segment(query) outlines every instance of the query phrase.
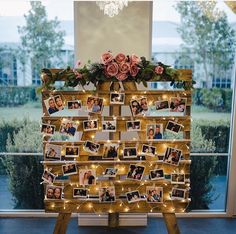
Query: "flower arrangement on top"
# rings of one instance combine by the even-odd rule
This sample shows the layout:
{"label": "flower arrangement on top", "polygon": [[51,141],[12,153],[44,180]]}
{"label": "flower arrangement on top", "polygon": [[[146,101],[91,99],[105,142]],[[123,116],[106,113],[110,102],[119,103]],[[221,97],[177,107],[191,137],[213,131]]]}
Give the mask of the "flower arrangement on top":
{"label": "flower arrangement on top", "polygon": [[53,85],[56,81],[60,80],[64,80],[65,82],[64,86],[69,87],[75,87],[78,85],[84,86],[92,82],[96,87],[98,83],[102,81],[134,81],[138,83],[142,82],[145,87],[148,81],[169,81],[178,88],[191,89],[194,83],[190,84],[187,82],[179,80],[179,75],[177,70],[172,68],[171,67],[160,62],[154,64],[149,61],[144,57],[139,57],[134,54],[130,56],[119,52],[116,56],[113,56],[111,52],[107,52],[101,55],[101,63],[91,63],[89,60],[89,63],[80,68],[78,67],[82,64],[79,61],[77,64],[78,68],[71,69],[70,67],[53,74],[50,70],[46,68],[42,69],[42,78],[43,84],[42,89],[45,88],[48,90],[54,89]]}

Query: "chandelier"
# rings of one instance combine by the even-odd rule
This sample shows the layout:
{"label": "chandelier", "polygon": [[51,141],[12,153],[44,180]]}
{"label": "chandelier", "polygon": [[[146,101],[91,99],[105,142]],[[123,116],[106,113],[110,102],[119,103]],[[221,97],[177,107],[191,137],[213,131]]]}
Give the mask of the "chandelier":
{"label": "chandelier", "polygon": [[119,13],[123,8],[128,6],[128,0],[118,0],[110,1],[112,0],[108,0],[106,1],[96,1],[96,4],[99,6],[100,10],[104,11],[104,15],[108,15],[110,17],[114,17],[114,16],[119,14]]}

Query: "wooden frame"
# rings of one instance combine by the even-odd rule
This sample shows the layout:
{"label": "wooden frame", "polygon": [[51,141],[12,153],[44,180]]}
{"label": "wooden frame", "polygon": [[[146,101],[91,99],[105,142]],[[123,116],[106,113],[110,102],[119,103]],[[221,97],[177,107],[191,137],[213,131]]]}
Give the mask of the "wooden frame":
{"label": "wooden frame", "polygon": [[[45,106],[44,100],[49,98],[51,95],[50,91],[44,90],[42,94],[43,113],[42,122],[51,124],[56,126],[56,131],[58,131],[62,120],[67,118],[78,123],[78,127],[77,131],[83,132],[82,135],[81,139],[74,141],[53,141],[52,144],[63,146],[78,146],[80,154],[74,161],[65,161],[68,163],[75,163],[80,168],[84,168],[91,167],[96,169],[96,178],[102,176],[104,168],[116,166],[123,169],[118,171],[116,178],[111,178],[99,183],[103,185],[115,185],[117,194],[116,202],[112,203],[101,203],[95,198],[84,200],[74,199],[71,192],[77,184],[78,179],[76,175],[71,175],[69,183],[64,185],[64,199],[53,201],[45,200],[45,212],[57,212],[59,213],[54,233],[65,233],[67,224],[72,213],[76,212],[83,213],[89,213],[94,212],[98,213],[109,212],[109,226],[112,227],[118,226],[118,218],[120,212],[135,212],[142,213],[155,212],[162,213],[169,233],[179,233],[175,215],[176,212],[180,213],[185,211],[190,201],[188,197],[190,185],[189,183],[179,184],[178,188],[186,189],[186,197],[181,200],[171,200],[169,196],[172,187],[177,186],[166,180],[159,180],[153,181],[148,179],[147,175],[149,170],[153,170],[160,166],[164,170],[165,174],[171,174],[176,168],[180,171],[189,174],[190,168],[190,130],[191,120],[190,116],[191,110],[191,91],[178,90],[158,91],[138,91],[134,82],[123,82],[125,97],[125,101],[124,105],[129,105],[130,100],[135,96],[139,97],[144,96],[153,103],[161,96],[165,96],[165,98],[176,97],[187,98],[186,114],[182,116],[172,114],[167,116],[138,116],[134,118],[141,121],[141,131],[136,132],[138,137],[127,141],[121,139],[121,132],[126,132],[126,121],[133,120],[133,117],[128,116],[121,116],[121,105],[110,105],[108,116],[103,116],[91,113],[90,118],[96,118],[101,126],[102,121],[106,121],[113,120],[114,116],[117,122],[117,132],[109,132],[109,140],[96,140],[95,142],[101,144],[97,156],[103,153],[104,144],[111,143],[117,143],[122,147],[134,147],[139,142],[138,152],[142,144],[148,144],[157,148],[157,152],[155,157],[146,157],[146,161],[141,161],[137,159],[123,160],[116,159],[112,160],[98,160],[90,161],[89,153],[83,151],[83,145],[86,140],[94,141],[96,134],[92,131],[83,131],[83,125],[83,121],[88,120],[88,116],[75,116],[53,115],[49,116]],[[165,139],[149,142],[146,138],[146,125],[158,123],[163,124],[163,129],[169,120],[178,120],[178,124],[185,126],[181,130],[183,133],[183,139]],[[74,100],[80,99],[84,106],[88,96],[96,96],[104,98],[105,101],[104,106],[109,106],[111,82],[104,82],[99,84],[96,91],[59,91],[54,91],[53,96],[60,94],[63,98],[64,103],[70,100],[72,96]],[[139,188],[140,194],[146,194],[146,186],[154,186],[163,187],[163,194],[164,202],[161,204],[146,203],[143,199],[137,203],[128,203],[124,196],[124,188],[128,188],[130,192]],[[162,155],[167,147],[177,148],[182,150],[182,158],[178,166],[165,164],[157,156]],[[145,178],[141,181],[122,180],[128,169],[130,164],[146,165],[148,169],[145,173]],[[43,161],[44,167],[51,167],[54,174],[61,174],[61,166],[66,162],[62,161]],[[181,80],[188,82],[192,82],[191,78],[192,74],[190,70],[181,70]],[[89,188],[92,195],[96,194],[97,189],[97,185],[91,185]],[[50,136],[44,136],[44,148],[48,141]],[[118,90],[119,83],[114,82],[113,89]],[[118,154],[122,155],[120,148]]]}

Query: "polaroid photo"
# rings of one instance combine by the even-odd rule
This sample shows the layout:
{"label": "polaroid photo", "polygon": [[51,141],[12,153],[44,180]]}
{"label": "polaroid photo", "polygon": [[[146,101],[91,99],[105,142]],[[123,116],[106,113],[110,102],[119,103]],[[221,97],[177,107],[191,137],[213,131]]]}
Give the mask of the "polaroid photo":
{"label": "polaroid photo", "polygon": [[142,148],[141,154],[145,154],[143,155],[154,157],[156,152],[156,147],[144,144],[143,143]]}
{"label": "polaroid photo", "polygon": [[63,120],[60,127],[59,132],[60,133],[63,135],[70,136],[74,136],[76,133],[78,126],[75,122],[67,119]]}
{"label": "polaroid photo", "polygon": [[186,190],[185,189],[173,188],[172,187],[171,195],[171,199],[174,200],[180,200],[185,199]]}
{"label": "polaroid photo", "polygon": [[146,189],[147,203],[163,203],[163,187],[147,186]]}
{"label": "polaroid photo", "polygon": [[176,122],[172,121],[168,121],[167,125],[166,126],[165,130],[171,132],[175,134],[178,134],[181,129],[183,126],[184,125],[181,125]]}
{"label": "polaroid photo", "polygon": [[126,125],[127,132],[137,131],[141,131],[141,121],[128,121],[127,120]]}
{"label": "polaroid photo", "polygon": [[61,96],[59,95],[55,95],[57,96],[54,96],[55,103],[57,108],[59,111],[64,109],[64,104]]}
{"label": "polaroid photo", "polygon": [[59,111],[59,110],[56,105],[54,97],[49,97],[48,99],[44,100],[44,103],[48,113],[50,115]]}
{"label": "polaroid photo", "polygon": [[153,170],[150,170],[150,179],[153,180],[158,180],[166,178],[164,177],[164,173],[163,169],[157,169]]}
{"label": "polaroid photo", "polygon": [[96,183],[96,170],[94,169],[80,169],[79,172],[79,183],[81,186],[88,185],[95,185]]}
{"label": "polaroid photo", "polygon": [[163,139],[163,124],[149,124],[147,125],[146,126],[146,136],[147,140],[158,140]]}
{"label": "polaroid photo", "polygon": [[56,175],[55,182],[61,183],[65,183],[69,182],[69,176],[59,175],[57,177]]}
{"label": "polaroid photo", "polygon": [[173,97],[170,100],[170,111],[173,112],[180,112],[185,113],[187,101],[187,98]]}
{"label": "polaroid photo", "polygon": [[59,160],[60,162],[61,158],[61,153],[62,147],[59,145],[50,144],[46,144],[45,149],[44,157],[45,155],[45,160]]}
{"label": "polaroid photo", "polygon": [[89,141],[87,141],[85,142],[83,147],[85,151],[93,154],[97,154],[99,150],[100,146],[100,144]]}
{"label": "polaroid photo", "polygon": [[139,99],[135,99],[130,101],[130,106],[131,112],[133,116],[142,116],[142,109],[140,104],[140,100]]}
{"label": "polaroid photo", "polygon": [[84,188],[73,188],[73,198],[87,198],[88,194],[88,189]]}
{"label": "polaroid photo", "polygon": [[96,119],[92,120],[89,120],[83,121],[83,127],[84,131],[93,131],[98,130],[98,120]]}
{"label": "polaroid photo", "polygon": [[56,175],[55,175],[49,171],[48,170],[44,170],[42,177],[42,179],[46,182],[51,184],[55,181]]}
{"label": "polaroid photo", "polygon": [[63,175],[72,175],[77,174],[77,168],[75,163],[71,164],[68,164],[62,165],[62,169]]}
{"label": "polaroid photo", "polygon": [[119,144],[113,143],[108,143],[104,144],[104,150],[103,159],[114,159],[118,157]]}
{"label": "polaroid photo", "polygon": [[116,201],[115,192],[115,188],[114,186],[110,186],[108,187],[103,187],[99,188],[99,202],[103,203],[110,202],[114,202]]}
{"label": "polaroid photo", "polygon": [[62,199],[62,197],[63,187],[59,186],[57,186],[47,185],[46,187],[46,191],[45,198],[49,200],[53,200]]}
{"label": "polaroid photo", "polygon": [[111,92],[110,97],[110,104],[124,104],[125,98],[125,93],[123,93]]}
{"label": "polaroid photo", "polygon": [[113,120],[109,121],[102,121],[102,131],[105,132],[116,132],[117,127],[117,123],[116,120]]}
{"label": "polaroid photo", "polygon": [[78,110],[82,108],[82,104],[81,100],[75,100],[71,101],[67,101],[67,108],[68,110],[72,110],[77,109]]}
{"label": "polaroid photo", "polygon": [[87,98],[86,107],[87,105],[87,111],[91,113],[94,113],[101,114],[103,109],[103,98],[95,97],[96,96],[91,96]]}
{"label": "polaroid photo", "polygon": [[135,180],[141,181],[144,174],[145,168],[144,166],[137,165],[131,164],[129,167],[129,171],[128,171],[126,179]]}
{"label": "polaroid photo", "polygon": [[163,161],[165,163],[177,166],[179,165],[180,157],[181,159],[182,151],[180,150],[175,148],[167,147]]}
{"label": "polaroid photo", "polygon": [[183,173],[172,173],[171,176],[171,184],[185,184],[185,174]]}
{"label": "polaroid photo", "polygon": [[162,110],[168,110],[169,108],[169,104],[168,100],[159,100],[161,101],[156,101],[155,103],[155,107],[157,111]]}
{"label": "polaroid photo", "polygon": [[137,158],[137,148],[135,147],[125,147],[123,150],[123,158]]}
{"label": "polaroid photo", "polygon": [[56,126],[55,125],[45,124],[43,123],[41,127],[41,133],[46,136],[52,136],[55,132]]}
{"label": "polaroid photo", "polygon": [[106,169],[103,176],[106,177],[116,177],[118,170],[117,168],[106,168]]}
{"label": "polaroid photo", "polygon": [[126,193],[126,196],[128,203],[132,203],[137,202],[141,200],[141,198],[140,194],[138,190],[134,190],[136,191],[131,191]]}
{"label": "polaroid photo", "polygon": [[66,146],[65,151],[65,157],[71,158],[76,157],[80,156],[79,155],[79,147],[75,146]]}

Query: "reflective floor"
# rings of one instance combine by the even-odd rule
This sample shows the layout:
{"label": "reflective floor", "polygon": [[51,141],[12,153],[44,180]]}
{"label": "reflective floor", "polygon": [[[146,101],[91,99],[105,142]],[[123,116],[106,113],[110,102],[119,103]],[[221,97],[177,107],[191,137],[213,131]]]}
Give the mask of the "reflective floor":
{"label": "reflective floor", "polygon": [[[202,219],[196,218],[184,218],[178,219],[181,234],[222,234],[236,234],[236,219],[214,218],[206,218]],[[125,227],[113,229],[110,229],[106,227],[78,227],[76,218],[72,218],[68,226],[67,234],[89,234],[93,233],[100,234],[108,233],[117,234],[158,234],[165,234],[167,233],[163,219],[159,218],[149,218],[147,227]],[[0,218],[0,234],[40,234],[45,233],[49,234],[53,233],[53,230],[55,222],[55,218]]]}

